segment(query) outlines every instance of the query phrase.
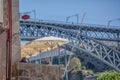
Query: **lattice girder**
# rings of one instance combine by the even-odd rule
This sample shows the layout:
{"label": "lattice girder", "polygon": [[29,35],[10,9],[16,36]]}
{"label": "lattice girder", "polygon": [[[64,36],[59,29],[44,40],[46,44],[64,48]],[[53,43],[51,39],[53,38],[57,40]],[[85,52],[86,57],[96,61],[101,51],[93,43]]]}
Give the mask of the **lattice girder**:
{"label": "lattice girder", "polygon": [[[106,28],[106,26],[102,26],[102,27],[99,25],[85,25],[85,24],[81,26],[77,25],[65,24],[56,23],[42,22],[36,22],[36,23],[32,21],[20,21],[20,25],[22,25],[19,27],[23,27],[28,26],[25,28],[29,28],[31,25],[31,28],[34,28],[29,31],[28,29],[27,33],[28,31],[31,36],[33,35],[35,37],[39,37],[39,34],[38,29],[42,26],[47,26],[48,29],[49,27],[48,31],[51,27],[58,28],[68,29],[72,31],[76,31],[80,28],[78,27],[81,27],[81,33],[84,35],[89,36],[98,40],[105,40],[112,41],[116,41],[120,42],[120,29],[118,28],[119,29],[110,28]],[[20,29],[23,30],[25,29]]]}
{"label": "lattice girder", "polygon": [[[21,36],[22,38],[30,40],[31,39],[35,39],[41,37],[50,36],[54,36],[64,38],[69,40],[69,44],[67,45],[72,46],[75,44],[75,48],[78,48],[83,51],[90,55],[91,55],[96,58],[100,60],[106,64],[112,67],[116,70],[120,72],[120,52],[111,48],[103,43],[91,37],[89,37],[83,34],[80,34],[82,32],[79,32],[79,36],[78,36],[76,40],[76,37],[78,30],[76,30],[66,29],[62,27],[62,28],[54,26],[46,25],[47,24],[43,25],[44,24],[38,25],[36,23],[36,27],[33,26],[29,26],[31,25],[27,23],[27,25],[22,25],[21,23]],[[34,31],[32,33],[33,28],[32,30],[32,28],[34,27]],[[38,31],[37,34],[35,31]]]}

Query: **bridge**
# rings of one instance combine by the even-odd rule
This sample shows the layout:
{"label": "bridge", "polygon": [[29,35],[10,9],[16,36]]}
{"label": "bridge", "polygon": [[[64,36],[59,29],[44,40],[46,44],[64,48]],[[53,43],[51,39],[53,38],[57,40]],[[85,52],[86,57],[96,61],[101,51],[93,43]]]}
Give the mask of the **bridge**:
{"label": "bridge", "polygon": [[[36,37],[38,37],[41,31],[40,30],[41,27],[39,26],[45,26],[44,28],[46,27],[47,30],[51,28],[51,29],[60,28],[70,30],[72,32],[74,32],[79,29],[80,26],[81,28],[81,33],[84,35],[92,37],[99,40],[105,40],[112,41],[116,41],[120,42],[120,28],[114,28],[114,26],[111,28],[104,25],[98,25],[86,24],[82,24],[82,26],[81,26],[74,24],[65,23],[61,22],[57,22],[43,21],[36,21],[38,22],[30,21],[20,21],[20,25],[25,27],[20,27],[21,29],[21,33],[22,37],[26,36],[28,40],[29,38],[30,40],[31,36],[35,38]],[[23,37],[22,39],[24,39]]]}
{"label": "bridge", "polygon": [[[120,41],[120,29],[112,28],[107,28],[106,26],[96,25],[89,25],[83,24],[82,26],[74,24],[54,22],[44,21],[35,21],[37,22],[31,21],[20,21],[20,25],[21,39],[24,40],[32,40],[40,37],[51,36],[59,37],[64,38],[69,40],[69,45],[68,43],[65,47],[70,50],[70,49],[75,43],[75,49],[78,50],[82,51],[89,55],[90,55],[95,58],[108,65],[116,70],[120,72],[120,53],[119,51],[112,48],[108,46],[102,42],[103,40],[114,41],[119,43]],[[77,33],[78,33],[78,37],[76,38]],[[76,54],[79,55],[79,53]],[[79,29],[80,27],[80,31]]]}

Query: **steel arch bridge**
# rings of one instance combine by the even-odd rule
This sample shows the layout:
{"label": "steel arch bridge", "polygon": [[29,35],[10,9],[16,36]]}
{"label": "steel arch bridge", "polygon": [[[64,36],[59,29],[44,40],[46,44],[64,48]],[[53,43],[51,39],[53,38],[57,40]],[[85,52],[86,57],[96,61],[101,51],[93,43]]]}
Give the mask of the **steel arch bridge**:
{"label": "steel arch bridge", "polygon": [[[100,41],[98,40],[104,40],[115,41],[120,42],[120,29],[107,28],[103,27],[99,27],[99,24],[98,27],[94,27],[97,25],[90,26],[92,25],[81,25],[83,26],[67,24],[59,23],[54,23],[42,21],[41,22],[27,21],[20,21],[20,25],[21,37],[22,40],[32,40],[40,37],[49,36],[54,36],[64,38],[69,40],[69,44],[66,45],[69,46],[73,46],[75,43],[75,48],[80,50],[92,56],[115,69],[116,70],[120,72],[120,52],[106,45]],[[79,33],[77,39],[76,37],[77,33]],[[81,29],[79,32],[79,27],[81,27]]]}
{"label": "steel arch bridge", "polygon": [[[98,40],[105,40],[112,41],[116,41],[120,42],[120,28],[116,28],[116,25],[114,29],[114,26],[110,28],[106,27],[108,26],[102,25],[98,25],[86,24],[82,24],[82,26],[77,25],[73,24],[56,22],[44,21],[40,21],[36,22],[32,21],[20,21],[20,25],[25,27],[23,29],[21,26],[22,30],[23,31],[21,31],[24,38],[24,34],[26,37],[32,37],[30,36],[34,37],[38,37],[40,33],[39,31],[39,27],[42,26],[50,26],[56,28],[61,28],[65,29],[69,30],[68,29],[74,32],[75,31],[79,29],[80,26],[81,28],[81,33],[84,35],[89,36]],[[27,33],[24,32],[27,31]],[[37,31],[34,31],[35,30]]]}

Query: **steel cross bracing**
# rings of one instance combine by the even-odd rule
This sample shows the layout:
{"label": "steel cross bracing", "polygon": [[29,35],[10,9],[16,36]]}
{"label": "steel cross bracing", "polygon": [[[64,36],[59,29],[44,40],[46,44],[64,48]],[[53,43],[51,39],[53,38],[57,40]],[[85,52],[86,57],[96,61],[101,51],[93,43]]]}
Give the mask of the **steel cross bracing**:
{"label": "steel cross bracing", "polygon": [[75,48],[77,48],[85,52],[90,55],[91,55],[96,58],[100,60],[106,64],[112,67],[118,71],[120,72],[120,52],[111,48],[103,43],[99,41],[98,41],[95,39],[82,34],[82,36],[80,33],[82,32],[79,32],[79,36],[77,39],[75,37],[77,33],[75,30],[70,29],[66,29],[62,27],[61,29],[61,27],[57,27],[52,25],[50,26],[51,25],[40,24],[36,24],[36,26],[33,26],[35,25],[30,23],[32,22],[28,23],[30,22],[26,23],[22,23],[22,21],[20,25],[22,26],[20,27],[21,33],[21,38],[24,39],[29,39],[27,40],[31,39],[29,40],[34,39],[40,37],[50,36],[54,36],[64,38],[69,40],[69,44],[67,45],[72,46],[73,44],[77,44],[75,46]]}
{"label": "steel cross bracing", "polygon": [[[40,31],[40,27],[42,26],[46,26],[46,28],[59,28],[68,29],[72,31],[76,31],[78,30],[80,26],[76,25],[68,24],[57,23],[45,22],[41,21],[43,22],[26,21],[20,21],[20,26],[21,24],[20,29],[21,27],[21,33],[22,37],[28,37],[30,36],[35,37],[39,37],[40,32],[38,31]],[[81,33],[84,35],[89,36],[98,40],[102,40],[115,41],[120,42],[120,28],[118,29],[110,28],[106,28],[106,26],[96,25],[87,25],[85,24],[81,26]]]}
{"label": "steel cross bracing", "polygon": [[[92,67],[94,71],[103,71],[112,69],[112,68],[99,60],[88,54],[84,54],[86,53],[78,48],[75,48],[73,51],[73,53],[75,53],[74,57],[75,56],[80,58],[83,65],[87,67],[91,65],[86,64],[90,62],[91,63],[96,67]],[[63,48],[69,51],[71,51],[72,46],[66,45],[60,47]]]}
{"label": "steel cross bracing", "polygon": [[68,44],[68,46],[72,46],[75,42],[75,48],[77,48],[86,53],[90,55],[95,57],[96,58],[100,60],[106,64],[112,67],[118,71],[120,72],[120,52],[111,48],[104,44],[99,41],[96,40],[92,38],[86,36],[80,35],[78,39],[73,39],[75,38],[71,39],[74,40]]}

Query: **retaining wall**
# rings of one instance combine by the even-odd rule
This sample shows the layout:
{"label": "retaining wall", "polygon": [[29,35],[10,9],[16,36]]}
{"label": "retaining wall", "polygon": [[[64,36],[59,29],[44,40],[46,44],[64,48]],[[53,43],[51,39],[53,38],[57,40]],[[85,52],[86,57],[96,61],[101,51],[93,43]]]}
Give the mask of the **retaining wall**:
{"label": "retaining wall", "polygon": [[12,80],[62,80],[62,71],[60,67],[61,66],[57,66],[43,65],[39,64],[25,63],[19,63],[15,65],[14,66],[12,70],[13,70],[12,73],[13,71],[12,75],[12,77],[13,75]]}

